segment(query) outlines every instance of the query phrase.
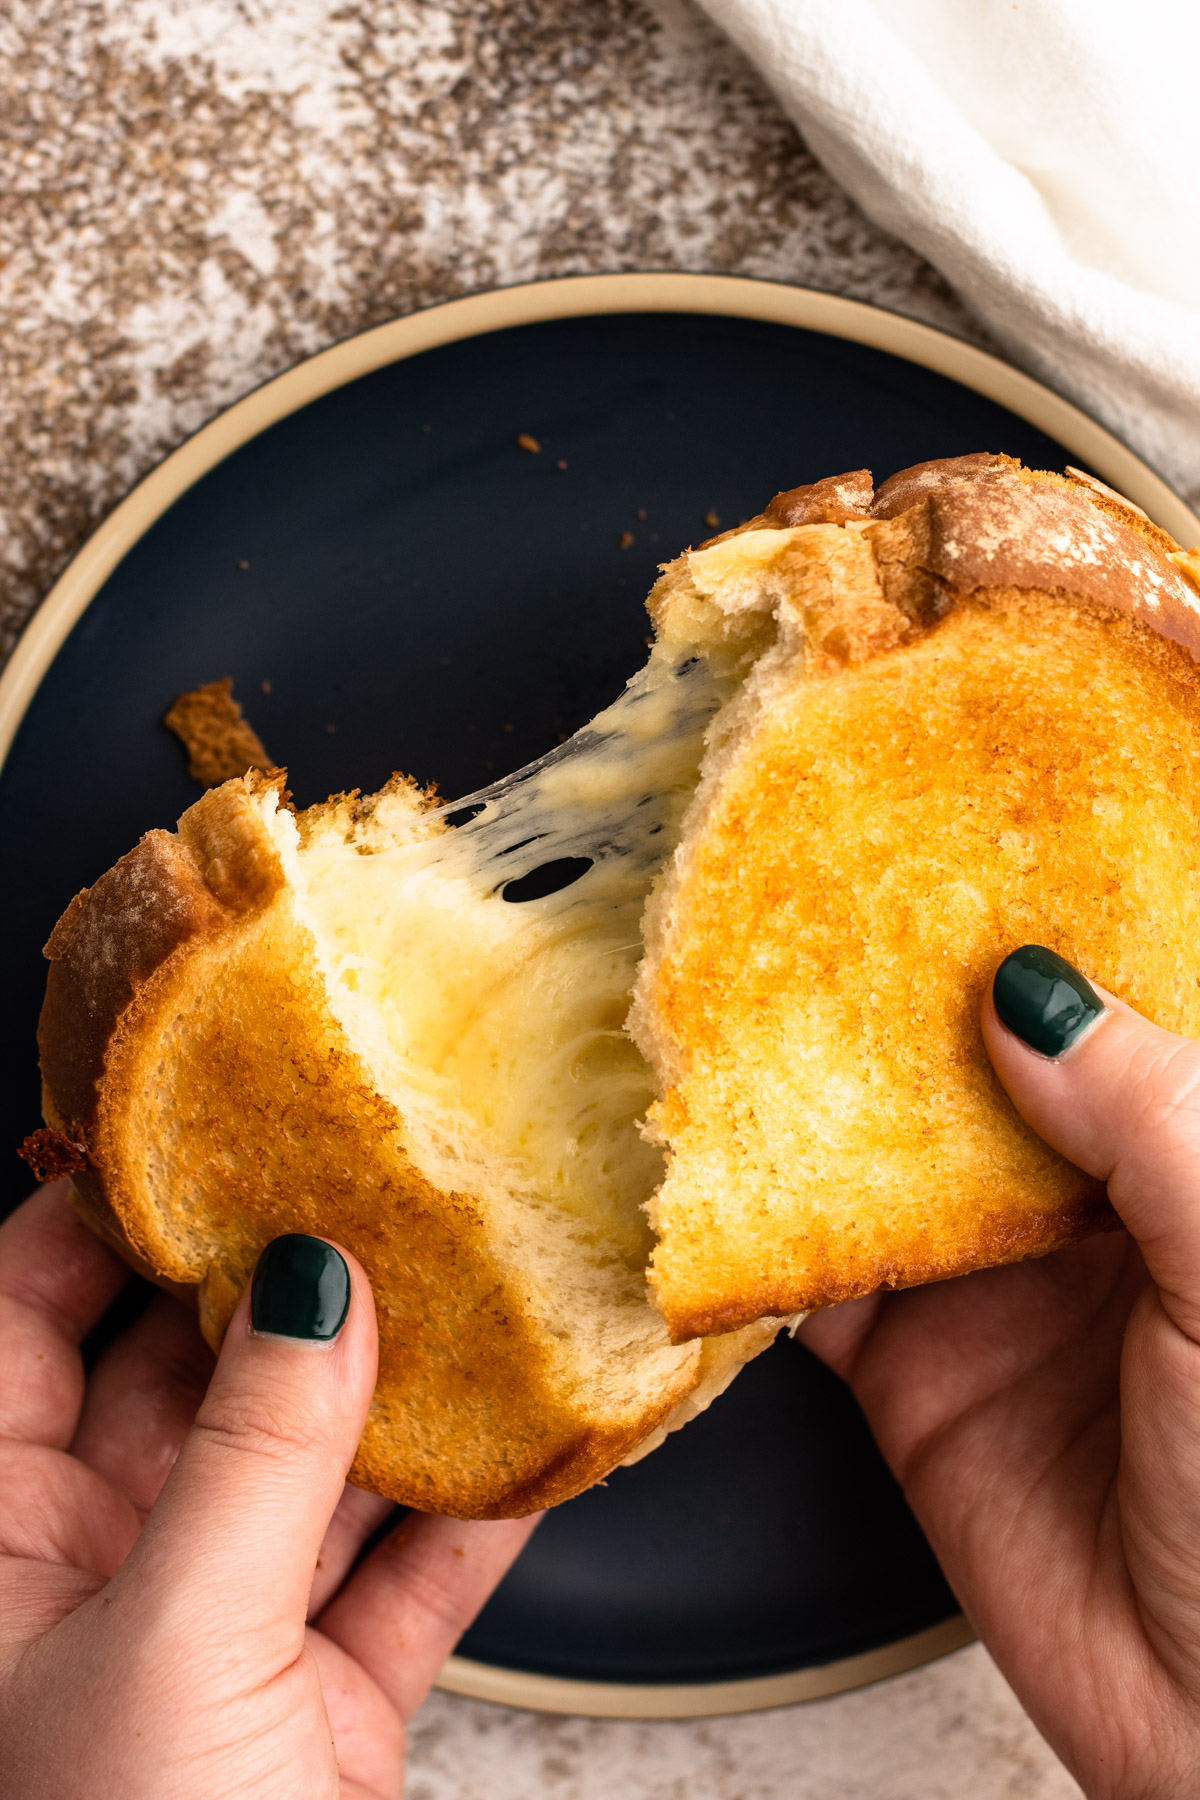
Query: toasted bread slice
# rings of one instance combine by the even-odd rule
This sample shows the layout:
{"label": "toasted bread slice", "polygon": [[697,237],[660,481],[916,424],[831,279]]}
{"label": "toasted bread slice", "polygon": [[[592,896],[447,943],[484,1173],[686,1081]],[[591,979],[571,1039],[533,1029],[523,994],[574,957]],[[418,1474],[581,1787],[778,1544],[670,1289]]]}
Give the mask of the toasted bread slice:
{"label": "toasted bread slice", "polygon": [[1188,555],[1138,511],[1089,478],[1031,474],[1006,458],[979,456],[906,470],[836,523],[788,524],[788,495],[750,529],[671,564],[651,601],[663,636],[718,615],[727,628],[769,605],[778,633],[743,690],[719,718],[679,852],[649,909],[632,1028],[664,1091],[651,1113],[670,1171],[653,1204],[652,1290],[677,1339],[732,1328],[768,1312],[792,1312],[1037,1255],[1115,1223],[1101,1185],[1060,1159],[1022,1122],[988,1064],[978,1021],[981,996],[1001,955],[1030,940],[1050,946],[1163,1026],[1200,1034],[1200,603]]}
{"label": "toasted bread slice", "polygon": [[[345,798],[296,816],[281,799],[282,780],[251,773],[211,790],[181,818],[177,835],[156,830],[69,908],[46,949],[52,962],[40,1032],[47,1122],[87,1150],[75,1182],[83,1214],[155,1280],[196,1290],[204,1334],[216,1346],[263,1245],[282,1231],[317,1231],[351,1247],[371,1277],[381,1327],[379,1384],[352,1478],[409,1505],[467,1516],[518,1514],[569,1497],[693,1417],[778,1330],[779,1320],[757,1321],[742,1333],[675,1346],[645,1287],[650,1235],[643,1207],[663,1175],[662,1157],[636,1126],[654,1094],[647,1067],[624,1032],[646,889],[678,835],[717,692],[695,659],[680,674],[658,661],[581,737],[507,784],[456,809],[438,808],[403,778],[369,799]],[[529,897],[559,862],[575,880]],[[602,838],[604,855],[573,855]]]}
{"label": "toasted bread slice", "polygon": [[1003,951],[1031,938],[1051,945],[1167,1025],[1200,1029],[1196,976],[1200,606],[1188,556],[1129,505],[1089,478],[1030,474],[1008,458],[983,455],[906,470],[875,493],[866,470],[785,492],[755,520],[668,565],[650,601],[658,638],[647,668],[593,725],[529,770],[446,808],[404,782],[293,815],[276,780],[251,774],[206,794],[171,834],[155,832],[71,907],[55,931],[41,1037],[47,1122],[81,1147],[80,1206],[141,1268],[197,1292],[203,1328],[216,1344],[262,1245],[281,1231],[314,1230],[344,1241],[367,1265],[380,1311],[381,1377],[353,1478],[403,1502],[468,1516],[512,1514],[568,1497],[697,1412],[794,1313],[887,1285],[901,1286],[1039,1253],[1113,1222],[1102,1192],[1032,1137],[993,1078],[976,1024],[979,994]]}

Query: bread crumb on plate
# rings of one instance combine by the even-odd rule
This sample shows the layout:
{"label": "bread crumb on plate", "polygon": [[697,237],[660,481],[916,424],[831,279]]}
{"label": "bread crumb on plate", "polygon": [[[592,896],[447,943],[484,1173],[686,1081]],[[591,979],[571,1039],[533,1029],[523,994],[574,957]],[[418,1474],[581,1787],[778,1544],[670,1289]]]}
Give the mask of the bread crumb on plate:
{"label": "bread crumb on plate", "polygon": [[226,677],[180,694],[164,717],[163,723],[179,738],[188,754],[190,776],[207,789],[242,774],[251,768],[266,772],[274,766],[260,738],[243,716],[242,706],[233,697],[233,677]]}

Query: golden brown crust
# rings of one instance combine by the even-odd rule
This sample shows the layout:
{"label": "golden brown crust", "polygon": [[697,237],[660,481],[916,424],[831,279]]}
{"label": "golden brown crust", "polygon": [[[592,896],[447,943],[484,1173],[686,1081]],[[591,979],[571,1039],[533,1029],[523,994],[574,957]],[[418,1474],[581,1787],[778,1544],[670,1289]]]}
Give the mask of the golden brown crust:
{"label": "golden brown crust", "polygon": [[923,557],[924,567],[956,595],[970,595],[981,589],[1010,588],[1059,593],[1133,616],[1195,654],[1200,653],[1200,605],[1193,590],[1160,548],[1081,488],[1008,480],[960,486],[947,495],[932,494],[927,503],[927,533]]}
{"label": "golden brown crust", "polygon": [[875,492],[869,509],[873,517],[879,519],[893,518],[917,505],[932,492],[947,493],[962,485],[976,486],[997,476],[1016,474],[1021,465],[1014,459],[1001,453],[977,452],[953,458],[937,459],[920,463],[894,473]]}
{"label": "golden brown crust", "polygon": [[1066,594],[1131,614],[1200,657],[1200,597],[1175,560],[1181,547],[1132,503],[1084,472],[1069,470],[1066,476],[1023,469],[1016,460],[999,454],[981,453],[921,464],[892,476],[875,494],[870,515],[881,520],[904,519],[909,541],[904,562],[948,595],[966,596],[982,588],[1008,587]]}
{"label": "golden brown crust", "polygon": [[[841,1241],[813,1252],[802,1290],[808,1297],[799,1311],[815,1311],[872,1293],[883,1287],[896,1289],[919,1286],[1047,1255],[1095,1234],[1123,1229],[1107,1198],[1102,1184],[1095,1182],[1076,1199],[1067,1199],[1042,1213],[1023,1213],[1019,1220],[988,1220],[964,1243],[923,1257],[908,1244],[893,1261],[883,1257],[855,1262]],[[680,1341],[742,1329],[754,1319],[774,1315],[801,1289],[784,1271],[776,1271],[723,1304],[694,1304],[680,1314],[675,1327]]]}
{"label": "golden brown crust", "polygon": [[204,787],[211,787],[244,774],[249,768],[267,772],[274,765],[259,737],[244,717],[241,705],[233,697],[233,677],[226,677],[180,694],[162,721],[182,742],[189,757],[189,774]]}
{"label": "golden brown crust", "polygon": [[780,672],[699,803],[677,867],[658,902],[657,961],[644,969],[640,1016],[653,1021],[660,1067],[677,1071],[655,1113],[672,1162],[655,1207],[654,1292],[677,1339],[736,1327],[764,1312],[798,1310],[1041,1254],[1115,1222],[1099,1185],[1061,1161],[1024,1126],[991,1072],[978,1029],[978,1005],[999,956],[1020,941],[1046,942],[1169,1028],[1200,1032],[1191,950],[1200,929],[1200,601],[1155,529],[1084,481],[1026,472],[1010,459],[985,454],[906,470],[879,488],[870,523],[807,530],[790,545],[788,614],[801,626],[808,658]]}
{"label": "golden brown crust", "polygon": [[155,1262],[131,1241],[111,1184],[91,1150],[101,1137],[101,1108],[109,1061],[120,1056],[123,1037],[136,1030],[146,993],[161,982],[164,971],[226,928],[236,912],[267,902],[279,884],[278,872],[264,867],[260,856],[236,854],[236,817],[248,806],[251,787],[214,793],[206,802],[209,835],[222,834],[227,854],[217,879],[225,900],[218,899],[185,838],[153,830],[91,888],[75,895],[44,948],[50,966],[37,1037],[43,1077],[43,1113],[48,1122],[86,1150],[73,1175],[74,1198],[81,1215],[143,1274],[157,1279]]}
{"label": "golden brown crust", "polygon": [[754,523],[777,528],[786,528],[804,524],[829,523],[839,524],[869,516],[873,497],[873,483],[870,471],[861,469],[778,493]]}
{"label": "golden brown crust", "polygon": [[[807,524],[830,523],[840,524],[869,517],[874,489],[870,470],[859,469],[778,492],[760,514],[703,541],[701,548],[711,548],[756,528],[784,529]],[[652,616],[656,614],[652,599],[650,605]]]}
{"label": "golden brown crust", "polygon": [[184,846],[171,833],[152,831],[91,888],[75,896],[44,947],[50,966],[39,1028],[39,1048],[54,1118],[68,1135],[83,1141],[94,1123],[98,1089],[109,1045],[119,1031],[121,1019],[139,988],[182,946],[222,925],[224,914],[208,888],[200,881]]}

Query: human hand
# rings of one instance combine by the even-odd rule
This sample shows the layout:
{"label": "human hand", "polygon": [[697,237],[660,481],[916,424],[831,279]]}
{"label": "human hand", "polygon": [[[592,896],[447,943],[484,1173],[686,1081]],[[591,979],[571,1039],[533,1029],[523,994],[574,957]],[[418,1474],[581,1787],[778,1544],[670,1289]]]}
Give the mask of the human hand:
{"label": "human hand", "polygon": [[[1029,1713],[1093,1800],[1159,1800],[1200,1790],[1200,1045],[1158,1029],[1105,993],[1103,1014],[1089,1021],[1086,982],[1078,1034],[1056,1061],[1037,1054],[1001,1023],[990,992],[982,1012],[985,1040],[996,1070],[1025,1119],[1054,1147],[1107,1185],[1126,1232],[1098,1237],[1044,1259],[895,1294],[878,1295],[812,1316],[800,1329],[802,1340],[849,1381],[956,1594]],[[1015,1023],[1014,998],[1034,996],[1023,1030],[1038,1013],[1038,968],[1011,957],[998,975],[1002,1009]]]}
{"label": "human hand", "polygon": [[301,1238],[308,1271],[278,1254],[260,1289],[258,1322],[276,1332],[331,1330],[350,1281],[345,1325],[326,1340],[252,1332],[249,1294],[243,1295],[215,1368],[190,1314],[163,1295],[101,1357],[86,1383],[77,1344],[128,1279],[128,1269],[77,1220],[59,1184],[38,1191],[0,1231],[0,1800],[392,1800],[401,1793],[404,1731],[456,1640],[524,1544],[535,1520],[474,1524],[413,1514],[354,1570],[359,1548],[392,1511],[390,1504],[344,1484],[375,1384],[375,1311],[359,1264]]}

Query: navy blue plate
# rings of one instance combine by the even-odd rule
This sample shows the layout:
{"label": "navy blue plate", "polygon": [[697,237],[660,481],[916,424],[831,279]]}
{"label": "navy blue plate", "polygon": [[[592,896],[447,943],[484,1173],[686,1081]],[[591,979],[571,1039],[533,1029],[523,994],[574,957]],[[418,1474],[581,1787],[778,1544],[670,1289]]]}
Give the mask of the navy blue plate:
{"label": "navy blue plate", "polygon": [[[11,1069],[0,1095],[4,1204],[15,1204],[30,1184],[9,1149],[39,1122],[34,1033],[43,979],[42,945],[65,904],[151,826],[169,826],[197,794],[161,717],[178,691],[229,674],[272,755],[287,763],[299,805],[346,787],[376,788],[395,767],[462,794],[544,752],[610,700],[644,656],[644,598],[660,560],[757,511],[776,490],[864,464],[881,477],[918,460],[989,448],[1060,469],[1068,454],[1023,419],[941,375],[859,343],[768,322],[679,312],[560,318],[449,343],[357,378],[262,431],[187,490],[124,556],[65,641],[29,707],[0,780],[0,839],[9,876],[0,895],[0,1005]],[[711,1682],[806,1668],[891,1644],[953,1615],[956,1604],[844,1386],[786,1339],[745,1373],[714,1409],[642,1464],[554,1512],[462,1644],[461,1654],[505,1668],[625,1684]]]}

